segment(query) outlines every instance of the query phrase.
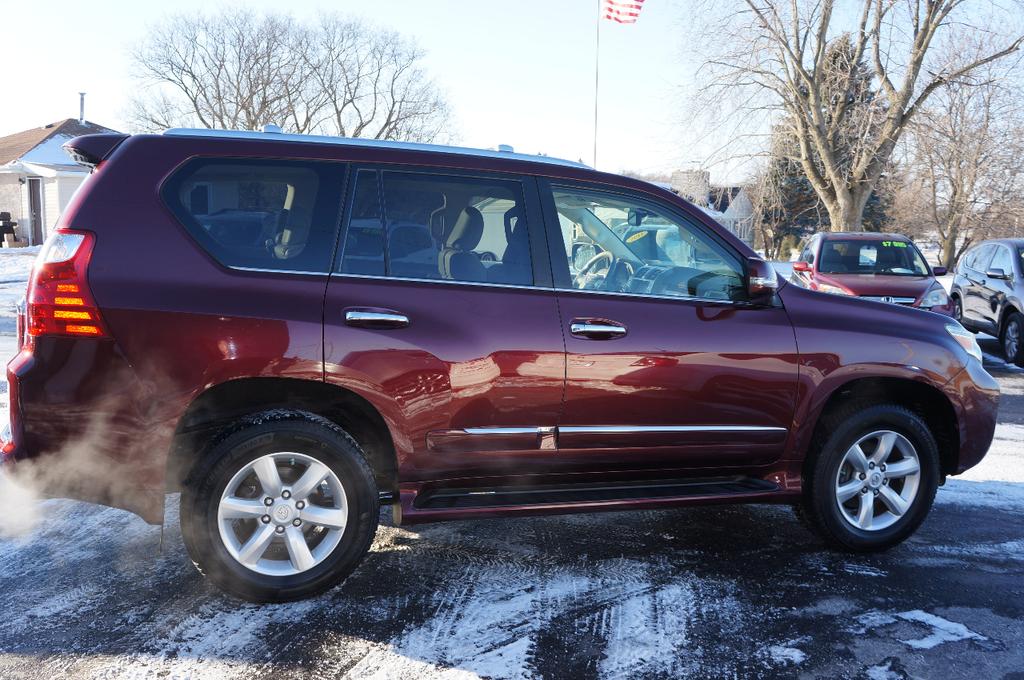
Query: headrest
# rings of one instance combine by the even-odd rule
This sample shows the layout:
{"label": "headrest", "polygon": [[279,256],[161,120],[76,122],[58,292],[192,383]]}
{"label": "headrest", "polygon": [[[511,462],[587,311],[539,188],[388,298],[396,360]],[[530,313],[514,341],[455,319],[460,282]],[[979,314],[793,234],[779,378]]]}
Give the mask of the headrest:
{"label": "headrest", "polygon": [[445,214],[447,207],[447,196],[442,194],[440,197],[440,205],[430,213],[428,220],[428,227],[431,235],[439,247],[443,243],[445,234]]}
{"label": "headrest", "polygon": [[513,239],[513,235],[514,231],[518,231],[518,228],[525,223],[524,216],[524,212],[521,206],[517,204],[505,212],[503,217],[505,233],[507,242],[511,243]]}
{"label": "headrest", "polygon": [[471,251],[478,246],[483,234],[484,220],[480,211],[474,207],[468,206],[460,213],[446,240],[447,247],[463,251]]}

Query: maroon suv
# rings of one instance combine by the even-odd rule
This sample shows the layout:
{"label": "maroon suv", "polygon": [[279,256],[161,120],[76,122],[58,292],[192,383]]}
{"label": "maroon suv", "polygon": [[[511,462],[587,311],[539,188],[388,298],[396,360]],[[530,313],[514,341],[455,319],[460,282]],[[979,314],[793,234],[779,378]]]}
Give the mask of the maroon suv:
{"label": "maroon suv", "polygon": [[951,317],[955,316],[953,305],[945,289],[934,277],[946,274],[946,267],[929,267],[924,257],[910,239],[898,234],[883,234],[868,232],[833,232],[814,235],[804,246],[797,261],[792,264],[794,282],[812,290],[908,306],[931,311]]}
{"label": "maroon suv", "polygon": [[656,186],[545,157],[445,147],[252,132],[173,131],[160,135],[92,135],[66,145],[76,160],[93,168],[40,255],[30,282],[20,351],[9,364],[10,430],[2,445],[4,473],[34,480],[49,493],[111,504],[161,523],[166,492],[181,491],[181,526],[188,551],[203,573],[233,593],[254,600],[288,600],[324,590],[353,570],[372,543],[381,504],[392,504],[397,524],[468,518],[745,502],[795,504],[830,544],[850,550],[882,550],[906,538],[922,522],[943,479],[979,463],[993,436],[999,390],[982,366],[974,336],[952,320],[899,307],[778,285],[772,268],[693,206]]}

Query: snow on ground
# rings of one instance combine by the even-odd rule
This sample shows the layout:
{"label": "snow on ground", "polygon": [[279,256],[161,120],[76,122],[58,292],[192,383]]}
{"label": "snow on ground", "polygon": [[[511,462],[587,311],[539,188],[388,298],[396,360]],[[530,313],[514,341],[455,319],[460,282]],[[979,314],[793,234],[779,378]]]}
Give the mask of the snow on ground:
{"label": "snow on ground", "polygon": [[29,273],[40,248],[39,246],[23,248],[0,248],[0,333],[12,334],[16,332],[16,305],[25,295]]}
{"label": "snow on ground", "polygon": [[[1004,398],[992,450],[980,465],[940,489],[931,516],[918,533],[897,549],[880,555],[850,555],[827,550],[782,506],[742,506],[450,523],[409,528],[390,527],[386,514],[367,560],[341,587],[309,601],[261,607],[227,598],[202,580],[185,556],[178,527],[176,496],[168,497],[165,532],[124,511],[66,500],[36,501],[38,526],[25,537],[0,539],[0,612],[0,678],[256,678],[331,677],[420,679],[560,677],[999,677],[1024,667],[1024,519],[1024,375],[992,357],[985,361],[1001,382]],[[7,268],[27,272],[32,258],[0,252],[0,280]],[[15,337],[0,333],[0,356],[14,355]],[[981,338],[987,352],[998,351],[991,339]],[[5,495],[0,506],[20,503]]]}

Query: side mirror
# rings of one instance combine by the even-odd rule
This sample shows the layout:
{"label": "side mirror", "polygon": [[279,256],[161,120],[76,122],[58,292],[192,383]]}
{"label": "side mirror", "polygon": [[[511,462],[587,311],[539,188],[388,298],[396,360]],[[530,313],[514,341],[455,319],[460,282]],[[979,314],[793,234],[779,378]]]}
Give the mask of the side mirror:
{"label": "side mirror", "polygon": [[807,273],[812,271],[812,267],[811,264],[805,261],[797,261],[792,263],[792,270],[796,272],[803,272]]}
{"label": "side mirror", "polygon": [[1008,278],[1004,270],[1000,268],[994,268],[986,271],[986,277],[992,279],[1004,280]]}
{"label": "side mirror", "polygon": [[932,269],[934,276],[942,276],[948,274],[948,269],[943,266],[937,266]]}
{"label": "side mirror", "polygon": [[777,274],[773,266],[764,260],[756,257],[749,257],[747,262],[748,275],[747,282],[749,302],[769,305],[778,287],[778,279]]}

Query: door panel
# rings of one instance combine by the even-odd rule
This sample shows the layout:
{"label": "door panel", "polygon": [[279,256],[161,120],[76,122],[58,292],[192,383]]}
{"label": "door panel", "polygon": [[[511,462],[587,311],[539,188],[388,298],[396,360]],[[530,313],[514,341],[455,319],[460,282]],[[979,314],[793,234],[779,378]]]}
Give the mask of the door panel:
{"label": "door panel", "polygon": [[443,175],[425,171],[365,167],[354,170],[347,204],[344,242],[327,289],[324,316],[326,381],[346,387],[367,398],[385,418],[394,441],[401,480],[414,481],[464,475],[520,472],[521,463],[541,464],[551,458],[564,389],[565,355],[556,297],[551,285],[535,182],[512,177]]}
{"label": "door panel", "polygon": [[626,457],[630,463],[639,465],[672,463],[687,466],[707,466],[757,464],[773,461],[781,456],[793,414],[797,373],[797,355],[792,327],[782,308],[756,309],[692,302],[560,292],[560,304],[565,320],[580,316],[596,316],[616,321],[628,330],[624,337],[606,341],[582,339],[567,333],[566,404],[559,428],[559,456],[583,459]]}
{"label": "door panel", "polygon": [[1012,293],[1012,279],[1014,271],[1013,255],[1009,248],[996,243],[992,258],[985,271],[999,269],[1012,278],[1008,280],[988,277],[985,272],[979,305],[979,311],[986,326],[995,332],[999,329],[1000,311],[1004,305],[1008,295]]}
{"label": "door panel", "polygon": [[[597,467],[710,467],[756,465],[771,462],[782,456],[794,411],[798,373],[798,356],[792,327],[783,308],[746,305],[745,264],[739,253],[682,212],[650,197],[595,187],[543,185],[546,222],[560,227],[549,247],[566,341],[566,400],[558,432],[559,459]],[[584,245],[597,253],[587,258],[572,257]]]}
{"label": "door panel", "polygon": [[43,220],[42,207],[43,203],[42,194],[42,178],[30,177],[27,182],[29,201],[29,237],[31,245],[39,245],[44,241],[43,232]]}
{"label": "door panel", "polygon": [[[564,380],[564,348],[555,298],[550,291],[366,278],[334,275],[328,287],[325,311],[325,372],[327,381],[348,387],[368,398],[389,421],[404,479],[432,478],[438,475],[503,470],[518,460],[551,456],[536,428],[556,426],[560,411]],[[408,326],[394,329],[351,326],[345,322],[345,310],[354,307],[390,309],[408,318]]]}
{"label": "door panel", "polygon": [[977,254],[968,264],[965,271],[968,282],[963,302],[964,308],[964,316],[969,319],[972,324],[982,329],[986,329],[990,326],[986,320],[985,309],[987,303],[984,289],[987,284],[987,278],[985,274],[994,252],[994,247],[991,243],[979,247]]}

